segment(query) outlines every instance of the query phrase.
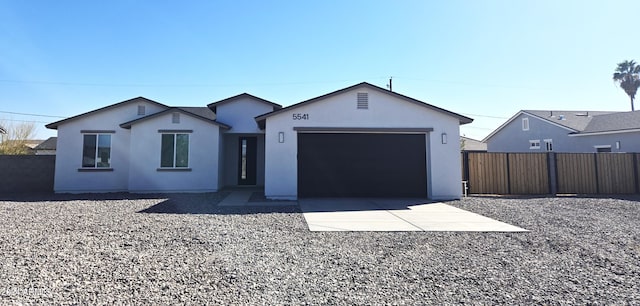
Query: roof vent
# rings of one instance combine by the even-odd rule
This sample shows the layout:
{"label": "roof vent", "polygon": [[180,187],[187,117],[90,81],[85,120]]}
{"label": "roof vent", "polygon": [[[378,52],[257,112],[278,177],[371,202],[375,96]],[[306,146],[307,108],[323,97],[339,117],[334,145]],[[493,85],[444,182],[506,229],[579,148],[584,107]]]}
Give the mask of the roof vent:
{"label": "roof vent", "polygon": [[180,122],[180,114],[178,113],[172,113],[172,123],[177,124],[181,123]]}
{"label": "roof vent", "polygon": [[559,115],[558,119],[561,120],[565,120],[565,116],[563,115]]}
{"label": "roof vent", "polygon": [[364,93],[359,92],[358,94],[357,92],[357,109],[368,109],[368,93],[364,92]]}
{"label": "roof vent", "polygon": [[137,114],[140,115],[145,115],[145,106],[143,105],[138,105]]}

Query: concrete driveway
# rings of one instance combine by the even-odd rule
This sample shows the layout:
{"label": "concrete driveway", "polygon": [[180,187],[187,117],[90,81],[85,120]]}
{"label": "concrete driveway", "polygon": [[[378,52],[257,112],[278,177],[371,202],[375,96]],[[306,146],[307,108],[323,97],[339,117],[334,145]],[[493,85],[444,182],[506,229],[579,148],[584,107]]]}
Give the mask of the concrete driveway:
{"label": "concrete driveway", "polygon": [[462,231],[485,232],[525,232],[528,230],[438,202],[428,202],[423,199],[363,199],[341,198],[319,198],[317,199],[302,199],[298,201],[310,231]]}

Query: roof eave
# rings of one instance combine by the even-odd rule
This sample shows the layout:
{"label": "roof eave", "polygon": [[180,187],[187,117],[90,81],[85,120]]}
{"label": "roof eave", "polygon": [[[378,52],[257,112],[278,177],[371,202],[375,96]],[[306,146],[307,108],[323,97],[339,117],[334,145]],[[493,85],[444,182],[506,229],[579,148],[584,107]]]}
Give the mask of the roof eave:
{"label": "roof eave", "polygon": [[212,120],[208,118],[189,112],[177,107],[171,107],[167,109],[141,118],[139,118],[120,124],[119,127],[126,129],[130,129],[132,125],[140,122],[148,120],[169,112],[174,112],[176,111],[199,119],[205,121],[215,124],[225,129],[231,129],[231,126],[223,123],[216,120]]}

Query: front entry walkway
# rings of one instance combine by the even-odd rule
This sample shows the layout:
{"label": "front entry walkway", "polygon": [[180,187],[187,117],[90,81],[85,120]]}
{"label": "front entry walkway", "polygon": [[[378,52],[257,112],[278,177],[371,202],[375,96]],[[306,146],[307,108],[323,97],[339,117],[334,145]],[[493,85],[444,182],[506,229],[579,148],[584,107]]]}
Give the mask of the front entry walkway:
{"label": "front entry walkway", "polygon": [[[261,188],[243,187],[239,187],[241,188],[229,189],[231,192],[217,205],[223,207],[227,206],[231,207],[248,206],[268,206],[288,206],[297,205],[297,201],[279,201],[269,200],[265,198],[263,192]],[[256,193],[258,195],[256,198]]]}
{"label": "front entry walkway", "polygon": [[425,200],[389,199],[342,199],[302,199],[298,201],[310,231],[461,231],[484,232],[526,232],[528,230],[508,224],[442,203],[425,203]]}

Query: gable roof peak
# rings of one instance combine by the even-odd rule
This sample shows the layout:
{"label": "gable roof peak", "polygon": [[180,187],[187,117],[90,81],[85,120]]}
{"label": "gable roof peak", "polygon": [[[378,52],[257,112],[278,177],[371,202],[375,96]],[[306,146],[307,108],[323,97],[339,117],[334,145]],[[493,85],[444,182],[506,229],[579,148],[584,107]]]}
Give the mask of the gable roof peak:
{"label": "gable roof peak", "polygon": [[273,110],[281,109],[282,105],[278,104],[256,96],[250,94],[245,92],[234,96],[230,97],[214,102],[208,104],[207,107],[211,109],[214,113],[217,111],[218,106],[233,102],[239,99],[244,98],[249,98],[269,105],[273,107],[275,109]]}
{"label": "gable roof peak", "polygon": [[113,104],[100,108],[87,112],[74,116],[64,119],[45,125],[46,128],[52,129],[56,129],[61,124],[66,123],[70,121],[75,120],[88,115],[93,114],[110,109],[114,108],[141,100],[143,100],[149,103],[155,104],[166,109],[170,107],[169,106],[141,96],[136,97]]}
{"label": "gable roof peak", "polygon": [[357,84],[341,89],[304,101],[258,116],[255,119],[261,129],[265,127],[267,118],[282,112],[297,108],[298,107],[323,100],[330,97],[337,95],[365,86],[376,91],[387,94],[408,102],[412,103],[458,118],[460,124],[472,123],[473,119],[438,107],[413,98],[380,87],[366,82],[362,82]]}

